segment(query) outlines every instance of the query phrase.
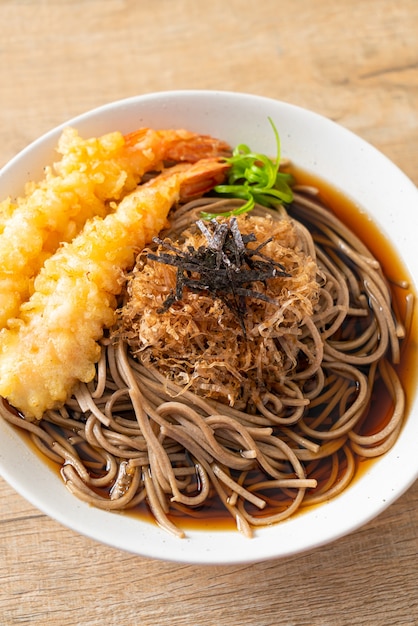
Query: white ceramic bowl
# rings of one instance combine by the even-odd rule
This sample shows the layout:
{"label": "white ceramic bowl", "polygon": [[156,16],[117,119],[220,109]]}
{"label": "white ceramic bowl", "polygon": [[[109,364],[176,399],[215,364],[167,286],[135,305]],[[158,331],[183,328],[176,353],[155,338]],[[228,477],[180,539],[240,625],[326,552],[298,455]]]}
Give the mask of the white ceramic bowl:
{"label": "white ceramic bowl", "polygon": [[[115,129],[125,132],[144,126],[159,128],[183,127],[225,139],[232,145],[243,142],[260,151],[274,155],[275,147],[268,116],[274,119],[281,137],[283,154],[305,169],[329,181],[363,207],[391,239],[416,285],[418,281],[418,256],[416,252],[416,234],[418,230],[418,191],[407,177],[385,157],[367,143],[342,127],[312,112],[278,101],[239,93],[195,91],[176,91],[139,96],[107,105],[80,116],[46,134],[17,155],[0,173],[0,198],[20,193],[26,180],[41,178],[44,165],[55,160],[54,149],[63,127],[71,124],[85,136],[95,136]],[[418,456],[416,452],[418,437],[418,402],[414,399],[404,428],[395,446],[337,498],[283,523],[256,531],[255,538],[247,539],[235,531],[188,531],[185,539],[174,538],[154,525],[128,517],[95,509],[79,501],[69,493],[57,475],[31,451],[9,425],[0,420],[0,473],[20,494],[46,514],[72,529],[106,544],[148,557],[200,564],[252,562],[295,554],[330,542],[356,529],[379,514],[411,486],[418,475]]]}

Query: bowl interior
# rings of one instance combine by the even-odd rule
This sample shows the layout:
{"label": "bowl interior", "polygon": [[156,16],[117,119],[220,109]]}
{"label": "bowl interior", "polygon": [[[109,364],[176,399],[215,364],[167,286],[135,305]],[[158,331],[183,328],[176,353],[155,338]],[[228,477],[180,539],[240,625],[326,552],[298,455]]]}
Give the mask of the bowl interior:
{"label": "bowl interior", "polygon": [[[143,126],[158,128],[186,128],[226,139],[232,146],[243,142],[267,154],[275,155],[275,144],[268,117],[273,119],[281,136],[282,154],[304,169],[328,181],[356,202],[391,240],[409,273],[414,284],[418,284],[418,259],[414,234],[418,231],[418,191],[409,179],[380,152],[344,128],[316,114],[289,104],[251,95],[225,92],[180,91],[145,95],[110,104],[80,116],[46,134],[16,156],[0,173],[0,198],[21,194],[25,181],[42,177],[43,167],[57,158],[54,150],[63,127],[69,125],[76,127],[83,136],[94,136],[115,130],[127,132]],[[404,492],[418,477],[418,458],[414,447],[418,437],[418,406],[414,397],[410,403],[409,415],[401,435],[393,448],[338,497],[280,524],[257,530],[253,539],[246,539],[236,531],[192,530],[184,540],[172,537],[154,525],[127,516],[94,509],[69,494],[59,477],[35,454],[9,425],[0,420],[0,474],[24,497],[41,510],[68,527],[106,544],[148,557],[193,563],[227,563],[252,562],[289,555],[316,547],[342,536],[371,520]]]}

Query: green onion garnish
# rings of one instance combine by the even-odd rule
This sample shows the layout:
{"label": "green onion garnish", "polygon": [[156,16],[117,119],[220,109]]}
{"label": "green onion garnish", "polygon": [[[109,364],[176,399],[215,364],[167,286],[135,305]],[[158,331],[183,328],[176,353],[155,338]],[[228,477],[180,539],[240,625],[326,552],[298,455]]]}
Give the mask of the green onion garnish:
{"label": "green onion garnish", "polygon": [[277,151],[275,161],[265,155],[252,152],[246,144],[240,144],[234,149],[231,157],[224,160],[231,165],[225,184],[214,186],[214,191],[218,194],[230,198],[237,198],[246,201],[243,205],[232,211],[220,214],[202,213],[202,218],[211,219],[219,216],[226,217],[239,215],[252,210],[256,203],[269,207],[275,208],[279,205],[292,203],[293,193],[291,188],[292,176],[279,171],[281,150],[280,139],[277,129],[272,120],[268,118],[275,135]]}

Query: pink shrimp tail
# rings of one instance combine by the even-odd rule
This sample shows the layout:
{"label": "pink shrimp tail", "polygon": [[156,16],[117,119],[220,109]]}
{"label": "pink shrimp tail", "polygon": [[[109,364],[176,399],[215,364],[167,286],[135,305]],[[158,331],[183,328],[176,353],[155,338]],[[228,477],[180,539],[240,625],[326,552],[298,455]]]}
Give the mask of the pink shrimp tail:
{"label": "pink shrimp tail", "polygon": [[180,188],[180,197],[182,201],[188,201],[207,193],[212,190],[215,186],[224,182],[226,174],[231,165],[220,159],[212,158],[207,159],[202,159],[190,167],[186,173]]}
{"label": "pink shrimp tail", "polygon": [[142,128],[125,135],[126,148],[135,152],[139,150],[148,149],[158,152],[160,157],[165,161],[172,162],[186,162],[193,163],[204,158],[223,156],[229,156],[231,153],[231,148],[226,142],[210,136],[191,132],[183,129],[175,130],[157,130],[146,128]]}

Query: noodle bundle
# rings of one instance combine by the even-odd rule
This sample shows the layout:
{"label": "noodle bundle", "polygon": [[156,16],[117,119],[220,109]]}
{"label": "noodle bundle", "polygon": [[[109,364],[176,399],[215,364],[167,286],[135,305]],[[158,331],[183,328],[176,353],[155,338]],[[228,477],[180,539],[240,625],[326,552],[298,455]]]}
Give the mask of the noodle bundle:
{"label": "noodle bundle", "polygon": [[[254,528],[285,520],[304,507],[326,501],[342,492],[354,477],[358,458],[371,458],[385,453],[397,438],[404,418],[405,396],[395,368],[400,359],[400,340],[406,331],[393,315],[389,288],[378,263],[361,241],[321,204],[315,196],[295,187],[294,200],[287,213],[258,206],[248,215],[235,222],[225,219],[242,254],[248,254],[248,282],[216,284],[216,296],[190,266],[192,253],[214,245],[215,231],[208,225],[200,229],[196,225],[203,210],[221,214],[240,204],[240,200],[199,199],[173,209],[168,227],[151,248],[142,252],[128,277],[116,327],[102,340],[102,351],[94,382],[78,386],[73,396],[62,408],[47,411],[38,424],[23,421],[10,407],[2,404],[1,413],[6,420],[28,430],[38,449],[58,465],[68,489],[80,499],[102,509],[126,512],[146,503],[158,525],[181,537],[184,533],[176,519],[208,517],[220,506],[228,512],[241,532],[250,537]],[[376,393],[387,397],[387,416],[377,424],[367,418]],[[270,275],[255,274],[270,263]]]}

